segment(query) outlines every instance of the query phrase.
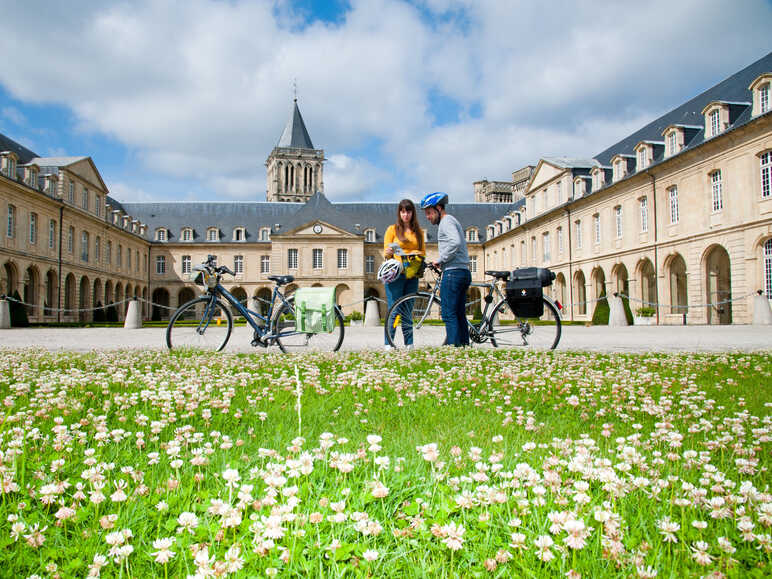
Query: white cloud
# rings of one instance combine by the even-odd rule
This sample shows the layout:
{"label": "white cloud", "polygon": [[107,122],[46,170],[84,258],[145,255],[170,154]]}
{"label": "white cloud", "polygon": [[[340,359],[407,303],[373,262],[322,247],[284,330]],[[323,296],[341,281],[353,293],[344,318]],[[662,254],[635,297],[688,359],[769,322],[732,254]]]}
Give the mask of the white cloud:
{"label": "white cloud", "polygon": [[[80,131],[102,133],[125,145],[139,165],[131,170],[156,174],[160,180],[181,179],[181,198],[212,193],[208,198],[263,199],[265,188],[264,161],[279,138],[291,108],[293,78],[297,80],[300,107],[314,144],[326,151],[325,192],[333,199],[359,198],[374,191],[388,198],[442,188],[470,200],[474,179],[505,179],[514,169],[548,155],[590,156],[768,52],[772,9],[766,0],[654,1],[631,4],[614,1],[541,3],[492,0],[351,0],[349,11],[336,24],[303,21],[290,2],[275,0],[230,1],[191,0],[183,5],[159,0],[130,0],[122,3],[82,2],[76,4],[29,1],[6,11],[0,25],[0,53],[24,55],[22,65],[0,69],[0,83],[21,102],[61,104],[75,113]],[[430,110],[433,94],[458,105],[459,121],[433,124],[443,111]],[[111,189],[156,199],[168,194],[130,186],[127,169],[118,186],[105,176]],[[30,34],[44,8],[47,15],[45,33]],[[393,191],[381,191],[382,183],[393,184]],[[15,113],[2,111],[11,122]]]}

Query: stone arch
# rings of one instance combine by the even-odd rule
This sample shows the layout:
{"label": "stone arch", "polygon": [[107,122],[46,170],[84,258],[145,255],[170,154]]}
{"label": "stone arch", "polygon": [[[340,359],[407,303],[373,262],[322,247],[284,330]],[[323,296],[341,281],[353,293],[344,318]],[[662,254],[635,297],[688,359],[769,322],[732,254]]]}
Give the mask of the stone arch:
{"label": "stone arch", "polygon": [[[242,286],[237,286],[232,288],[231,288],[230,292],[233,296],[239,303],[245,307],[248,307],[248,298],[247,293]],[[231,306],[231,311],[234,316],[239,316],[241,315],[236,308]]]}
{"label": "stone arch", "polygon": [[685,260],[680,253],[675,253],[667,257],[664,264],[665,269],[669,282],[670,314],[688,314],[687,272]]}
{"label": "stone arch", "polygon": [[188,287],[184,287],[179,290],[177,297],[177,303],[178,307],[182,305],[195,298],[195,293],[192,288]]}
{"label": "stone arch", "polygon": [[93,283],[92,292],[92,298],[93,300],[92,307],[97,308],[99,304],[104,305],[104,302],[102,300],[102,282],[100,278],[96,278]]}
{"label": "stone arch", "polygon": [[601,266],[595,266],[591,272],[591,279],[593,294],[591,299],[597,300],[606,293],[606,278],[604,270]]}
{"label": "stone arch", "polygon": [[346,309],[346,313],[355,309],[359,309],[364,305],[362,304],[350,305],[354,300],[351,290],[348,285],[344,283],[336,284],[336,302],[339,306],[344,305],[348,306]]}
{"label": "stone arch", "polygon": [[75,313],[74,311],[76,295],[76,281],[73,273],[69,273],[65,278],[64,293],[64,315],[72,317]]}
{"label": "stone arch", "polygon": [[265,316],[267,315],[269,309],[272,296],[272,289],[268,287],[262,287],[257,289],[253,295],[253,299],[257,300],[257,310],[260,315]]}
{"label": "stone arch", "polygon": [[27,312],[29,316],[39,316],[40,312],[38,311],[40,299],[40,276],[38,268],[34,265],[30,265],[25,271],[23,283],[22,300],[26,303],[32,305],[26,306]]}
{"label": "stone arch", "polygon": [[8,261],[4,264],[2,272],[3,276],[0,282],[0,293],[11,296],[17,289],[18,279],[19,279],[18,270],[14,262]]}
{"label": "stone arch", "polygon": [[54,308],[59,306],[58,301],[58,279],[57,274],[53,269],[49,269],[46,274],[44,310],[44,315],[49,316],[54,314]]}
{"label": "stone arch", "polygon": [[93,312],[89,311],[91,307],[90,290],[90,279],[86,276],[82,276],[79,285],[78,314],[78,320],[82,322],[88,321],[93,318]]}
{"label": "stone arch", "polygon": [[587,314],[587,300],[585,275],[581,269],[580,269],[575,272],[573,281],[574,287],[574,302],[577,306],[574,310],[577,314],[583,316]]}
{"label": "stone arch", "polygon": [[156,321],[161,320],[168,319],[170,315],[169,304],[170,306],[170,297],[169,292],[166,288],[162,287],[154,290],[152,294],[152,308],[151,319]]}
{"label": "stone arch", "polygon": [[299,287],[296,283],[292,283],[287,285],[283,291],[284,296],[289,296],[293,294],[298,288]]}
{"label": "stone arch", "polygon": [[[384,318],[387,312],[386,310],[385,297],[385,291],[382,285],[377,286],[368,286],[364,288],[364,299],[377,298],[378,309],[380,319]],[[384,293],[381,293],[382,290]]]}
{"label": "stone arch", "polygon": [[471,287],[467,290],[466,301],[466,309],[465,313],[467,317],[471,317],[473,319],[482,319],[482,311],[485,303],[482,300],[482,296],[481,289],[477,287]]}
{"label": "stone arch", "polygon": [[118,311],[122,310],[120,302],[122,302],[124,298],[124,293],[122,284],[119,282],[115,284],[114,297],[114,301],[116,302]]}
{"label": "stone arch", "polygon": [[134,297],[134,292],[133,287],[130,283],[126,285],[125,295],[126,299],[130,299]]}
{"label": "stone arch", "polygon": [[311,287],[323,287],[323,284],[318,282],[314,282]]}
{"label": "stone arch", "polygon": [[621,262],[614,265],[611,271],[611,277],[614,291],[628,296],[630,295],[629,286],[629,278],[628,271],[624,263]]}
{"label": "stone arch", "polygon": [[710,304],[707,309],[707,324],[732,324],[731,285],[731,261],[727,251],[721,244],[714,244],[707,248],[703,257],[703,266],[705,294],[705,303]]}
{"label": "stone arch", "polygon": [[106,280],[104,288],[104,302],[105,308],[109,304],[113,302],[113,295],[114,297],[113,288],[113,284],[111,280]]}
{"label": "stone arch", "polygon": [[561,272],[556,275],[556,277],[553,289],[553,299],[557,300],[561,305],[566,303],[566,297],[565,293],[566,285],[566,280],[564,274]]}
{"label": "stone arch", "polygon": [[645,307],[656,308],[658,302],[656,277],[654,267],[650,259],[646,258],[642,258],[638,263],[636,269],[639,285],[638,290],[641,303],[636,305],[636,308],[641,307]]}

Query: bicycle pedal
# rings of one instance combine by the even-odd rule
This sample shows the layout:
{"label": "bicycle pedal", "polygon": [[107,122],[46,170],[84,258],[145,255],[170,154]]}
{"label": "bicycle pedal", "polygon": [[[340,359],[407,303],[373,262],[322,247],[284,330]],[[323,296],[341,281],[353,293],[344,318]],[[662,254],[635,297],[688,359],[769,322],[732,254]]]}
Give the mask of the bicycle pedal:
{"label": "bicycle pedal", "polygon": [[251,341],[251,345],[254,347],[261,346],[259,347],[267,348],[268,344],[260,338],[256,337]]}

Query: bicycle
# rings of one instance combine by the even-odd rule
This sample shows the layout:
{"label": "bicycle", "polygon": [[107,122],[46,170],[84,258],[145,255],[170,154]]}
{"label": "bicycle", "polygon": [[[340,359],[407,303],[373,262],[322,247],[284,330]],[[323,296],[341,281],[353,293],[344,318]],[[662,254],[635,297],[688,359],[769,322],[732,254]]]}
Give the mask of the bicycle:
{"label": "bicycle", "polygon": [[[480,320],[476,322],[467,319],[471,345],[489,343],[494,347],[512,347],[521,346],[531,349],[554,349],[558,344],[562,331],[559,302],[554,302],[547,296],[543,295],[544,314],[537,318],[520,317],[515,314],[498,285],[499,280],[506,283],[510,276],[510,272],[489,270],[484,273],[494,279],[487,282],[474,282],[471,287],[485,288],[484,307]],[[439,297],[441,270],[428,263],[426,268],[434,273],[434,284],[430,282],[428,291],[420,291],[404,296],[396,301],[389,310],[385,324],[385,332],[389,345],[398,348],[396,327],[402,327],[403,343],[410,343],[410,337],[414,347],[442,345],[444,337],[444,325],[440,316],[441,301]],[[476,303],[466,303],[467,311]],[[494,296],[498,301],[494,304]]]}
{"label": "bicycle", "polygon": [[253,331],[252,346],[268,347],[275,344],[285,353],[303,348],[313,350],[337,351],[341,346],[344,336],[344,319],[339,307],[335,305],[335,321],[332,333],[310,333],[296,331],[294,296],[285,296],[279,288],[294,281],[294,275],[272,275],[267,278],[275,283],[266,316],[248,309],[220,284],[223,274],[236,275],[226,266],[217,266],[214,257],[210,255],[205,262],[194,267],[193,271],[199,272],[195,279],[197,284],[205,287],[205,293],[179,307],[172,316],[166,330],[166,344],[168,349],[186,347],[220,352],[226,345],[231,336],[234,324],[232,312],[225,302],[243,317]]}

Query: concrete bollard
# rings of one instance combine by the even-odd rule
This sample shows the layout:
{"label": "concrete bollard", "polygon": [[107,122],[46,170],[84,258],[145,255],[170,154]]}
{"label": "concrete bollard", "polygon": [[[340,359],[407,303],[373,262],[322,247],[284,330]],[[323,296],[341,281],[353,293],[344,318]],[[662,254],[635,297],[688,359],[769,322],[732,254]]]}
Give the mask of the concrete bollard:
{"label": "concrete bollard", "polygon": [[753,325],[772,325],[772,311],[770,307],[768,299],[760,292],[755,296],[753,298]]}
{"label": "concrete bollard", "polygon": [[375,299],[371,299],[366,301],[365,313],[364,320],[364,326],[380,326],[380,319],[379,312],[378,303]]}
{"label": "concrete bollard", "polygon": [[616,327],[626,326],[629,324],[626,316],[622,299],[616,295],[609,295],[607,297],[609,308],[609,326]]}
{"label": "concrete bollard", "polygon": [[11,322],[9,302],[5,299],[0,299],[0,329],[11,329]]}
{"label": "concrete bollard", "polygon": [[138,329],[142,328],[142,324],[141,311],[138,300],[132,298],[129,302],[125,318],[124,327],[126,329]]}

